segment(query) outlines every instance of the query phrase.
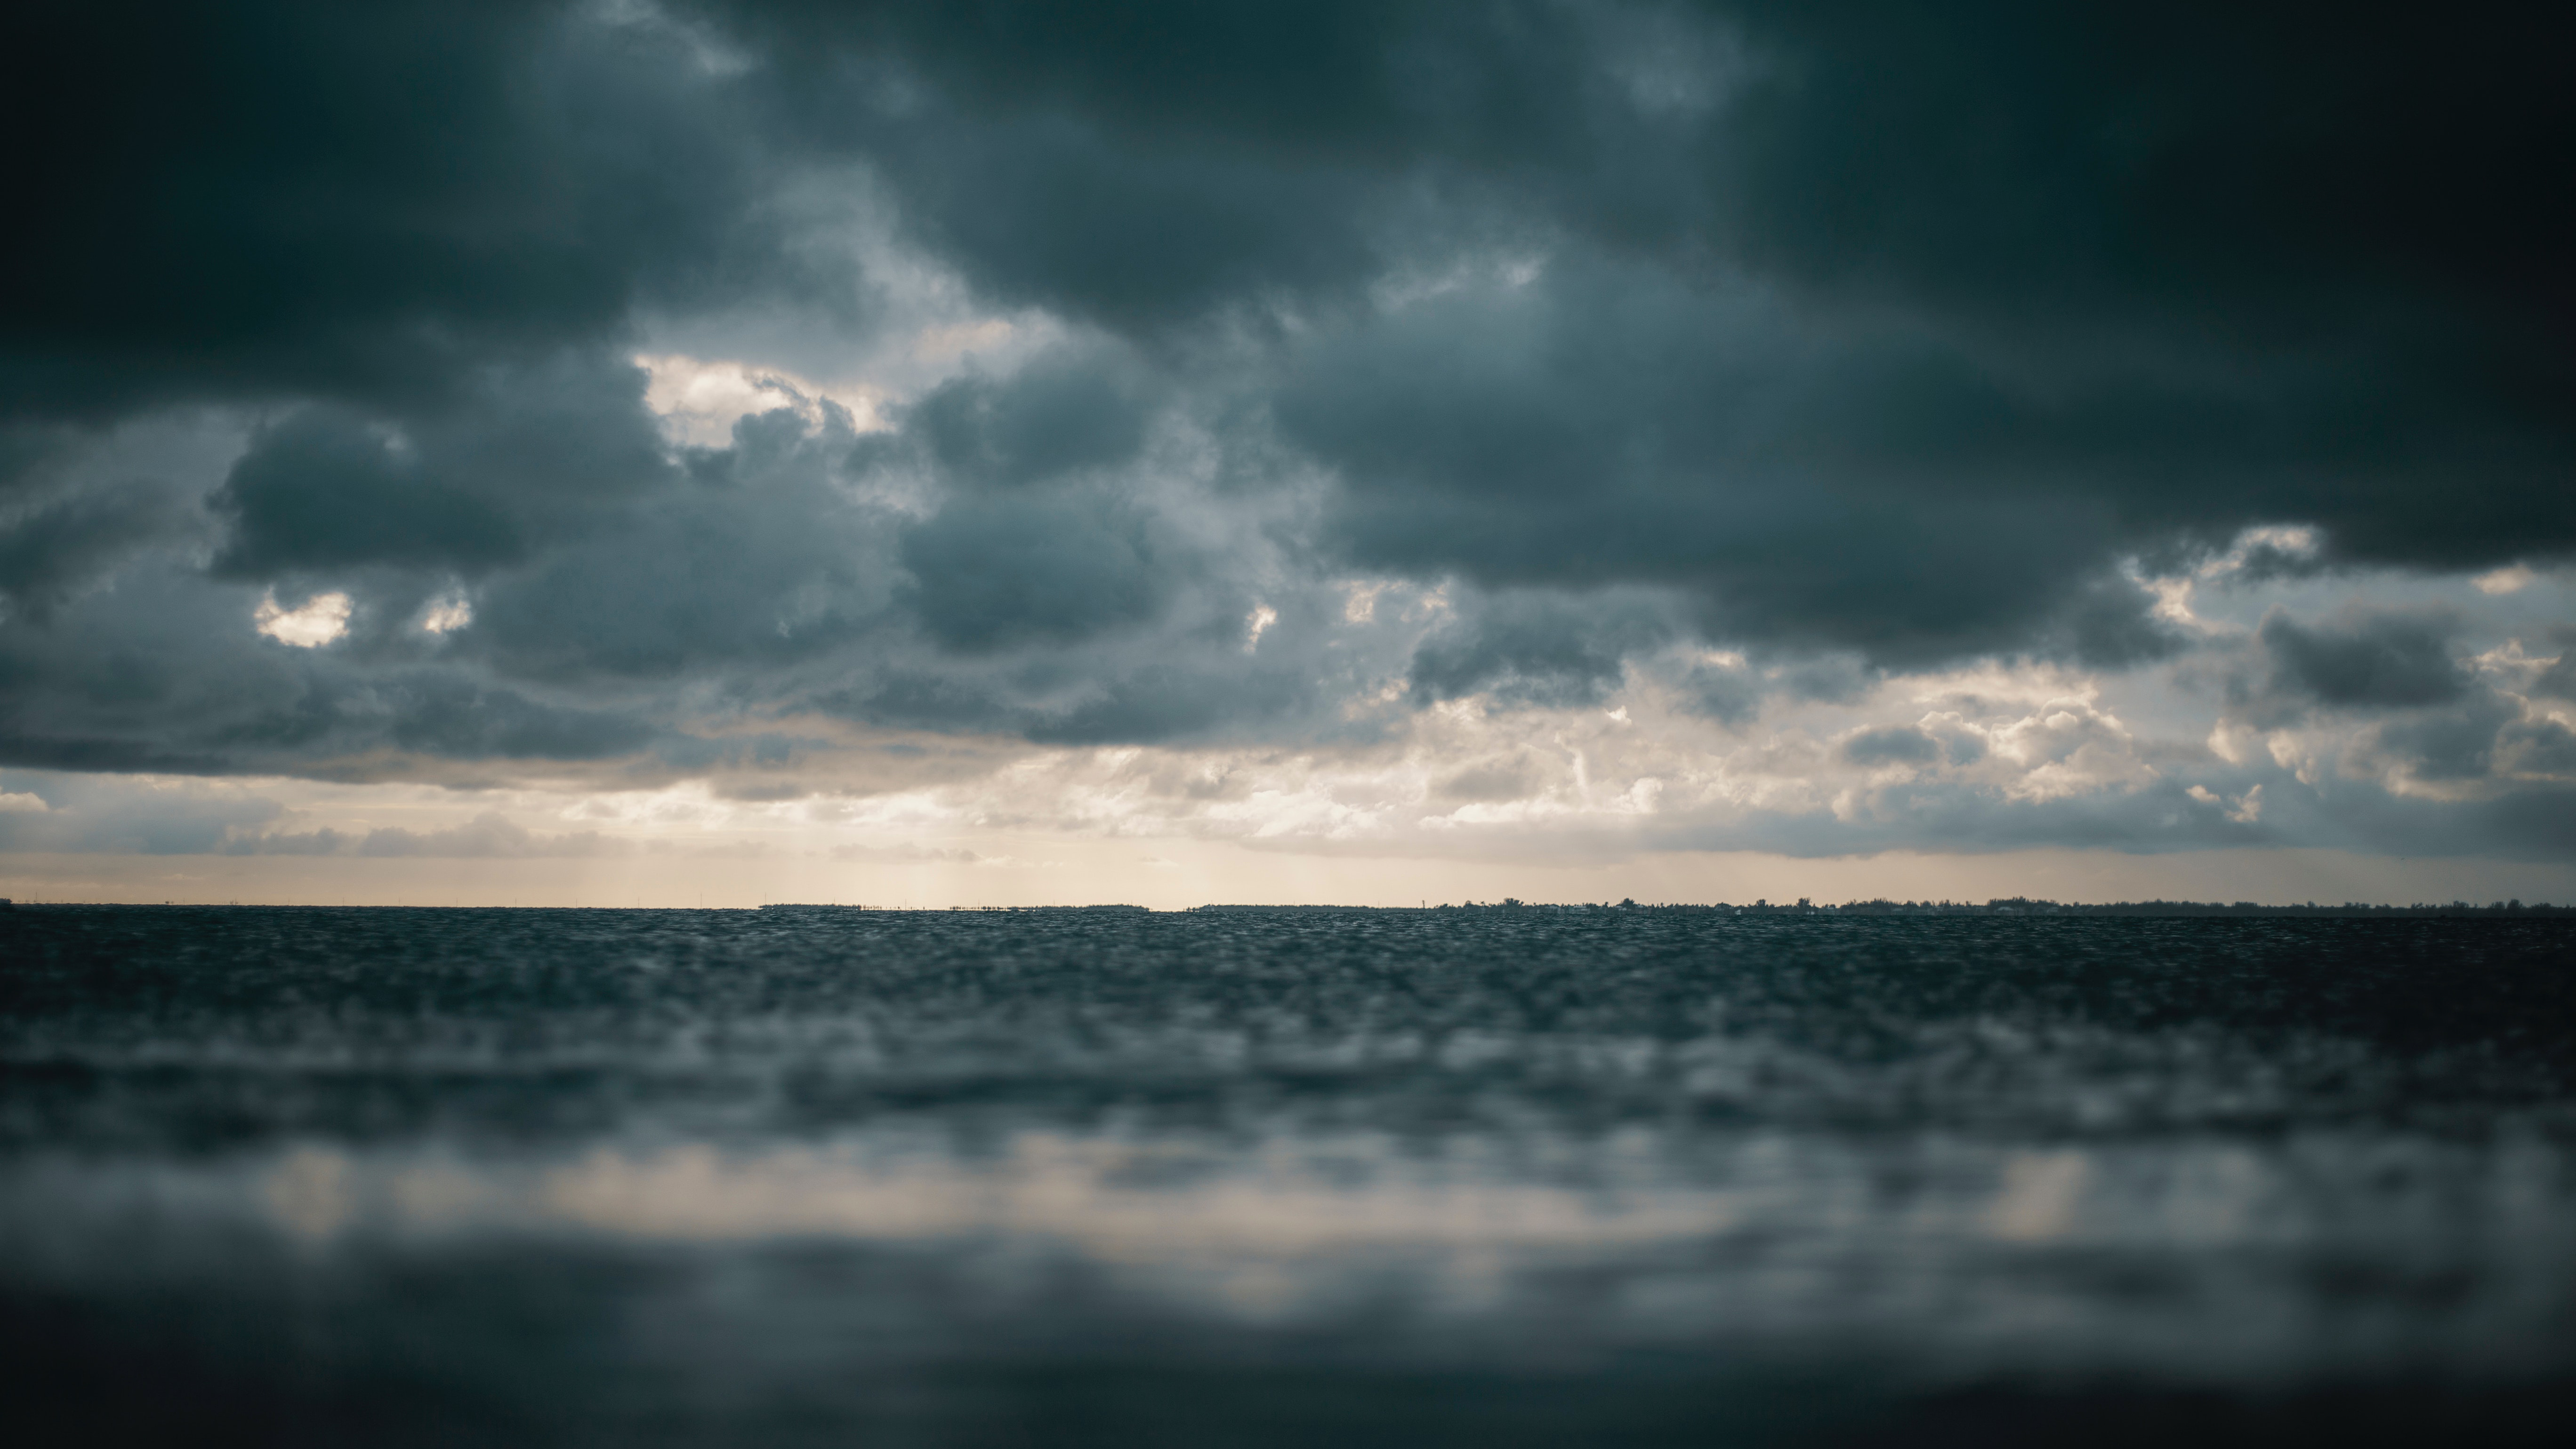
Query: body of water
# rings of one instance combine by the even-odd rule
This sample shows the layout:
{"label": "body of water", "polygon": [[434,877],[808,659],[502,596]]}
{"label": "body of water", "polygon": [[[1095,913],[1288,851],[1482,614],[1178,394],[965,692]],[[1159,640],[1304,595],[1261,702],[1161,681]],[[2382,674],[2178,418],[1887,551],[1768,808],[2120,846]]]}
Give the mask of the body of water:
{"label": "body of water", "polygon": [[1604,910],[904,913],[60,907],[0,911],[0,1363],[12,1425],[44,1442],[1044,1445],[2164,1442],[2557,1442],[2576,1396],[2576,924],[2546,920],[1824,919]]}

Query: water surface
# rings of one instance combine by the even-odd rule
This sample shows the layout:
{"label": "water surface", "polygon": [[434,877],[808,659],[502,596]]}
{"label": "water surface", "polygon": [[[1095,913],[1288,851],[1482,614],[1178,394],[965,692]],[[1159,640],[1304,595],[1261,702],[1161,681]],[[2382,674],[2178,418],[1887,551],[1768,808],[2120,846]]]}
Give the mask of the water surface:
{"label": "water surface", "polygon": [[15,1421],[62,1443],[110,1432],[290,1443],[1932,1443],[2063,1435],[2139,1443],[2329,1432],[2357,1442],[2542,1442],[2576,1399],[2576,927],[2550,920],[1825,919],[1625,911],[812,913],[32,907],[0,914],[0,1350]]}

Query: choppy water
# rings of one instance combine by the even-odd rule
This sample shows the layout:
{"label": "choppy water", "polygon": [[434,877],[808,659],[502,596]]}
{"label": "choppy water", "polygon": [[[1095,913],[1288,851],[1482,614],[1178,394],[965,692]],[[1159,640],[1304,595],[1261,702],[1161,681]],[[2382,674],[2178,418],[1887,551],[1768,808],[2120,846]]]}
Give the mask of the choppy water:
{"label": "choppy water", "polygon": [[1619,912],[907,914],[48,908],[0,912],[0,1362],[13,1424],[66,1443],[117,1433],[291,1443],[1423,1444],[2271,1441],[2316,1432],[2359,1442],[2553,1442],[2576,1395],[2576,927],[2548,921],[1768,919]]}

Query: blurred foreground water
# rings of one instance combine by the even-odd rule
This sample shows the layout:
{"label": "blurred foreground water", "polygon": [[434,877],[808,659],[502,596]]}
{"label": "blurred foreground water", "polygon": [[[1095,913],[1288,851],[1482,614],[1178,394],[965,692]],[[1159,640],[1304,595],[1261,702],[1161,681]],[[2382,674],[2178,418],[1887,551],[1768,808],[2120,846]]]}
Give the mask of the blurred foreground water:
{"label": "blurred foreground water", "polygon": [[2558,1443],[2576,1399],[2576,925],[2544,920],[1781,919],[1620,911],[817,913],[20,907],[0,914],[0,1377],[13,1443],[1120,1444],[1942,1444],[2018,1439]]}

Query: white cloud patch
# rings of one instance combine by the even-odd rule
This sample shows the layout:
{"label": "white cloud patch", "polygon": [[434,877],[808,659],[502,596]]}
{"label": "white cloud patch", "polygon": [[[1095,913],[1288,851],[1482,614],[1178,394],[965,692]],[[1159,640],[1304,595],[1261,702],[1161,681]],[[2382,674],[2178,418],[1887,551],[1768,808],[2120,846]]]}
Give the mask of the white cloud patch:
{"label": "white cloud patch", "polygon": [[2051,700],[2038,711],[1998,728],[1967,727],[1984,735],[1999,765],[2019,766],[2019,775],[2003,779],[2005,793],[2012,798],[2041,801],[2106,790],[2136,788],[2158,777],[2155,769],[2139,757],[2133,736],[2119,719],[2084,697]]}
{"label": "white cloud patch", "polygon": [[432,601],[425,609],[420,618],[420,626],[423,631],[435,635],[444,635],[464,628],[471,624],[473,617],[472,603],[460,594],[450,594]]}
{"label": "white cloud patch", "polygon": [[253,612],[258,632],[285,644],[302,648],[316,648],[336,641],[345,634],[354,607],[350,594],[335,591],[316,594],[291,610],[280,605],[273,592],[265,595]]}
{"label": "white cloud patch", "polygon": [[645,402],[676,441],[701,446],[720,446],[729,440],[734,424],[743,417],[783,409],[796,412],[811,425],[821,425],[821,402],[827,400],[847,410],[860,432],[884,427],[877,414],[885,399],[878,390],[862,385],[825,386],[778,368],[729,359],[703,359],[678,353],[638,354],[631,360],[650,375]]}

